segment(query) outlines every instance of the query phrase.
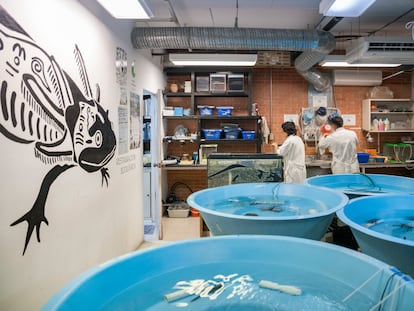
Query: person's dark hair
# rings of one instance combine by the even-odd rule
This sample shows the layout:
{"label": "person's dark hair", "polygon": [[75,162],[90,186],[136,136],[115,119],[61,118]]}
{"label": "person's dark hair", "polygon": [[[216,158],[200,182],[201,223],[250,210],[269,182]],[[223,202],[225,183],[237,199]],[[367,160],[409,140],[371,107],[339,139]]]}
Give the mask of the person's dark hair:
{"label": "person's dark hair", "polygon": [[290,135],[296,135],[297,131],[296,127],[294,122],[290,121],[289,121],[282,123],[282,128],[285,133],[287,133],[288,137]]}
{"label": "person's dark hair", "polygon": [[342,117],[338,116],[334,116],[334,117],[328,119],[328,123],[332,125],[334,125],[338,128],[342,127],[343,125],[343,121]]}

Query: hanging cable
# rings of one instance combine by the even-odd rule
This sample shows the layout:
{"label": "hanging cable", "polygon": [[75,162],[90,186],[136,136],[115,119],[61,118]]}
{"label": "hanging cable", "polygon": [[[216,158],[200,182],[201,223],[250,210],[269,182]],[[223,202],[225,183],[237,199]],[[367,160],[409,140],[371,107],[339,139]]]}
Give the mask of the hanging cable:
{"label": "hanging cable", "polygon": [[213,9],[209,8],[210,16],[212,21],[212,25],[215,26],[214,16],[213,15],[212,10]]}
{"label": "hanging cable", "polygon": [[238,28],[238,11],[239,7],[238,0],[236,0],[236,14],[234,26],[236,28]]}
{"label": "hanging cable", "polygon": [[380,31],[397,21],[403,17],[407,15],[411,12],[414,11],[414,8],[412,8],[407,11],[394,19],[378,29],[374,31],[368,32],[368,36],[374,35],[376,33]]}

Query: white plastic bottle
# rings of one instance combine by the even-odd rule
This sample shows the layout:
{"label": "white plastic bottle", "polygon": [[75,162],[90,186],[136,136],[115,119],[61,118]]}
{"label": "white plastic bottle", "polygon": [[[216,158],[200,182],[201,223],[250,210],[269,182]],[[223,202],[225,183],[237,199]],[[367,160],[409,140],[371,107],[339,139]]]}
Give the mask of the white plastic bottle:
{"label": "white plastic bottle", "polygon": [[384,123],[382,119],[379,119],[378,122],[378,131],[384,131]]}
{"label": "white plastic bottle", "polygon": [[376,131],[378,130],[378,126],[379,122],[378,118],[376,116],[373,118],[372,125],[372,130]]}
{"label": "white plastic bottle", "polygon": [[389,119],[387,118],[385,118],[383,122],[384,124],[384,130],[387,131],[389,130],[390,124]]}

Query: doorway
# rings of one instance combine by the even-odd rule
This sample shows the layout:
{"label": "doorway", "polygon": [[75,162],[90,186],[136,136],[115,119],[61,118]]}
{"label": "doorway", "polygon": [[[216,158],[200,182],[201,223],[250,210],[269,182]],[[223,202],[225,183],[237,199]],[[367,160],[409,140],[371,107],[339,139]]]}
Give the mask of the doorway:
{"label": "doorway", "polygon": [[144,112],[143,117],[143,127],[142,131],[143,151],[143,197],[144,219],[144,239],[148,241],[159,239],[160,227],[160,199],[160,169],[158,165],[159,161],[159,146],[158,142],[159,132],[159,128],[158,124],[159,120],[158,115],[159,111],[158,106],[159,100],[158,95],[147,90],[143,90],[143,108]]}

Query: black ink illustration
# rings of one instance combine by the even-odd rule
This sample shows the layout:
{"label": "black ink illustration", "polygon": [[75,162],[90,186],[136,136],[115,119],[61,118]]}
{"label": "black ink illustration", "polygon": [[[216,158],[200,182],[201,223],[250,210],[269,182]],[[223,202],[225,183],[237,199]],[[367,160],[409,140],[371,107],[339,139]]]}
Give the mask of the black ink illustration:
{"label": "black ink illustration", "polygon": [[34,155],[44,163],[52,167],[42,181],[38,195],[31,209],[25,214],[10,225],[14,226],[27,221],[28,225],[23,254],[25,253],[31,237],[35,228],[38,242],[40,242],[40,229],[42,222],[49,224],[45,214],[45,208],[48,194],[53,183],[57,177],[70,168],[78,166],[90,173],[100,171],[102,176],[102,185],[108,185],[109,174],[106,166],[115,154],[116,139],[107,113],[99,103],[100,99],[100,90],[97,84],[95,98],[93,96],[83,58],[77,46],[73,50],[82,85],[82,92],[72,78],[63,70],[52,56],[47,54],[0,5],[0,66],[1,74],[0,97],[0,133],[14,142],[34,145]]}

